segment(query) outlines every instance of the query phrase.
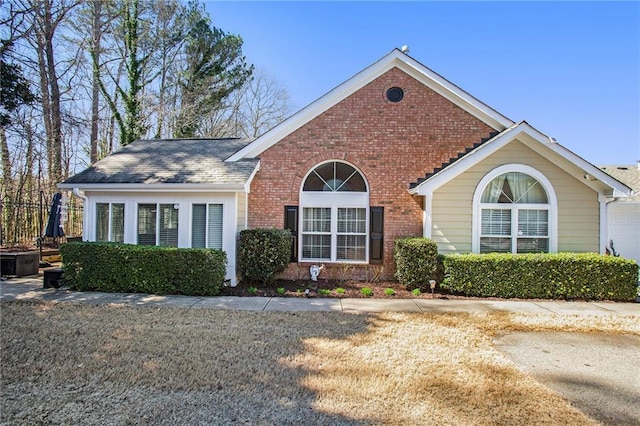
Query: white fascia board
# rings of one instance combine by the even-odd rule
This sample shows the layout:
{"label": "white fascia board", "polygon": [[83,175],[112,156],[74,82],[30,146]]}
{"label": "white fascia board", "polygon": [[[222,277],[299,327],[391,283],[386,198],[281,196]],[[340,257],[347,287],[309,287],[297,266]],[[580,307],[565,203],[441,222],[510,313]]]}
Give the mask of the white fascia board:
{"label": "white fascia board", "polygon": [[143,192],[162,192],[166,193],[171,192],[245,192],[245,184],[175,184],[160,183],[156,184],[59,184],[58,189],[75,190],[80,190],[84,192],[99,191],[124,192],[138,191]]}
{"label": "white fascia board", "polygon": [[491,108],[409,56],[396,49],[388,54],[282,122],[227,159],[226,162],[234,162],[244,158],[254,158],[264,151],[314,118],[346,98],[372,81],[393,68],[397,67],[493,128],[502,131],[515,123]]}
{"label": "white fascia board", "polygon": [[624,197],[632,196],[632,189],[626,185],[611,176],[596,166],[556,142],[552,142],[546,145],[560,155],[581,169],[587,174],[603,183],[613,189],[615,196]]}
{"label": "white fascia board", "polygon": [[255,176],[260,169],[261,165],[259,160],[256,166],[244,185],[244,192],[246,193],[250,193],[250,186]]}
{"label": "white fascia board", "polygon": [[311,103],[255,140],[245,147],[228,158],[225,162],[234,162],[244,158],[255,158],[261,153],[314,118],[338,103],[353,93],[366,85],[376,77],[382,74],[393,67],[389,62],[385,61],[390,55],[388,55],[373,64]]}
{"label": "white fascia board", "polygon": [[414,59],[405,55],[405,56],[398,66],[402,70],[424,84],[428,87],[493,128],[502,131],[514,125],[514,121],[511,120],[477,99],[459,87]]}
{"label": "white fascia board", "polygon": [[631,195],[631,189],[604,172],[595,166],[556,142],[546,135],[533,127],[526,122],[522,121],[501,133],[466,155],[462,158],[424,182],[409,190],[411,195],[427,195],[494,153],[521,135],[526,135],[542,146],[553,151],[566,160],[611,188],[626,196]]}

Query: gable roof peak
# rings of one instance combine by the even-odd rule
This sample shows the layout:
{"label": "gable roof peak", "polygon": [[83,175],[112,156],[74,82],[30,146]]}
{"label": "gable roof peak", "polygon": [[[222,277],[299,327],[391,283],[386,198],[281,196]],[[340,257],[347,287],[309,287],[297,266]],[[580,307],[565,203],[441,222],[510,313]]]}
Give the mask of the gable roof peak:
{"label": "gable roof peak", "polygon": [[392,51],[344,82],[260,136],[247,146],[228,158],[227,162],[237,161],[243,158],[254,158],[267,149],[282,139],[385,73],[394,68],[399,69],[423,84],[496,130],[501,132],[515,123],[506,117],[408,55],[408,50],[404,52],[395,47]]}

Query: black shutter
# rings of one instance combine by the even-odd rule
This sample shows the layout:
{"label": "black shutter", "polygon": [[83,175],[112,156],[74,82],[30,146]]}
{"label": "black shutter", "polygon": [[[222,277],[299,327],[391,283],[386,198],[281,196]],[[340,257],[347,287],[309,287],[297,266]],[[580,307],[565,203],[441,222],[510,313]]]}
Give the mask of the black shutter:
{"label": "black shutter", "polygon": [[285,206],[285,211],[284,228],[290,230],[292,236],[291,249],[291,255],[290,262],[297,262],[298,246],[298,206]]}
{"label": "black shutter", "polygon": [[383,251],[384,219],[384,207],[370,207],[370,232],[369,255],[370,257],[369,264],[383,264]]}

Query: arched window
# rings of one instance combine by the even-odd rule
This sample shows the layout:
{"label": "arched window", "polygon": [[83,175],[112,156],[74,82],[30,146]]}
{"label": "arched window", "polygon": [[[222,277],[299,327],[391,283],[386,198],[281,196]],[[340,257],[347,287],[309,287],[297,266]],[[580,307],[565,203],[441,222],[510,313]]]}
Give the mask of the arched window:
{"label": "arched window", "polygon": [[368,257],[369,203],[367,184],[362,174],[350,164],[338,161],[331,161],[317,165],[308,174],[303,183],[300,195],[300,204],[302,211],[300,227],[301,233],[300,257],[301,261],[350,262],[366,262]]}
{"label": "arched window", "polygon": [[530,167],[522,165],[507,165],[498,168],[488,174],[478,185],[474,199],[474,208],[473,251],[481,253],[498,252],[526,253],[545,252],[552,252],[556,250],[556,225],[557,219],[555,195],[550,183],[541,173]]}

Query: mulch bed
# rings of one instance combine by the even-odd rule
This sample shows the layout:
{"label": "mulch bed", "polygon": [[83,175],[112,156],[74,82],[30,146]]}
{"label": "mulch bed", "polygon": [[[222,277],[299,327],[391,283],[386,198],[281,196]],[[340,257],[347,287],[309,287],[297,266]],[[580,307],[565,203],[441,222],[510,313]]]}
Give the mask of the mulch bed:
{"label": "mulch bed", "polygon": [[[370,283],[354,281],[339,282],[330,280],[320,279],[316,282],[308,280],[278,280],[273,285],[264,286],[258,283],[251,284],[241,283],[234,287],[224,287],[220,295],[225,296],[256,297],[307,297],[330,298],[376,298],[399,299],[428,299],[432,298],[449,299],[476,299],[460,295],[452,294],[443,289],[436,288],[433,295],[430,290],[425,290],[418,295],[414,294],[400,283],[394,282],[384,282]],[[374,293],[366,297],[361,290],[368,286]],[[393,295],[386,294],[385,289],[393,289]],[[340,287],[345,292],[337,291]]]}

